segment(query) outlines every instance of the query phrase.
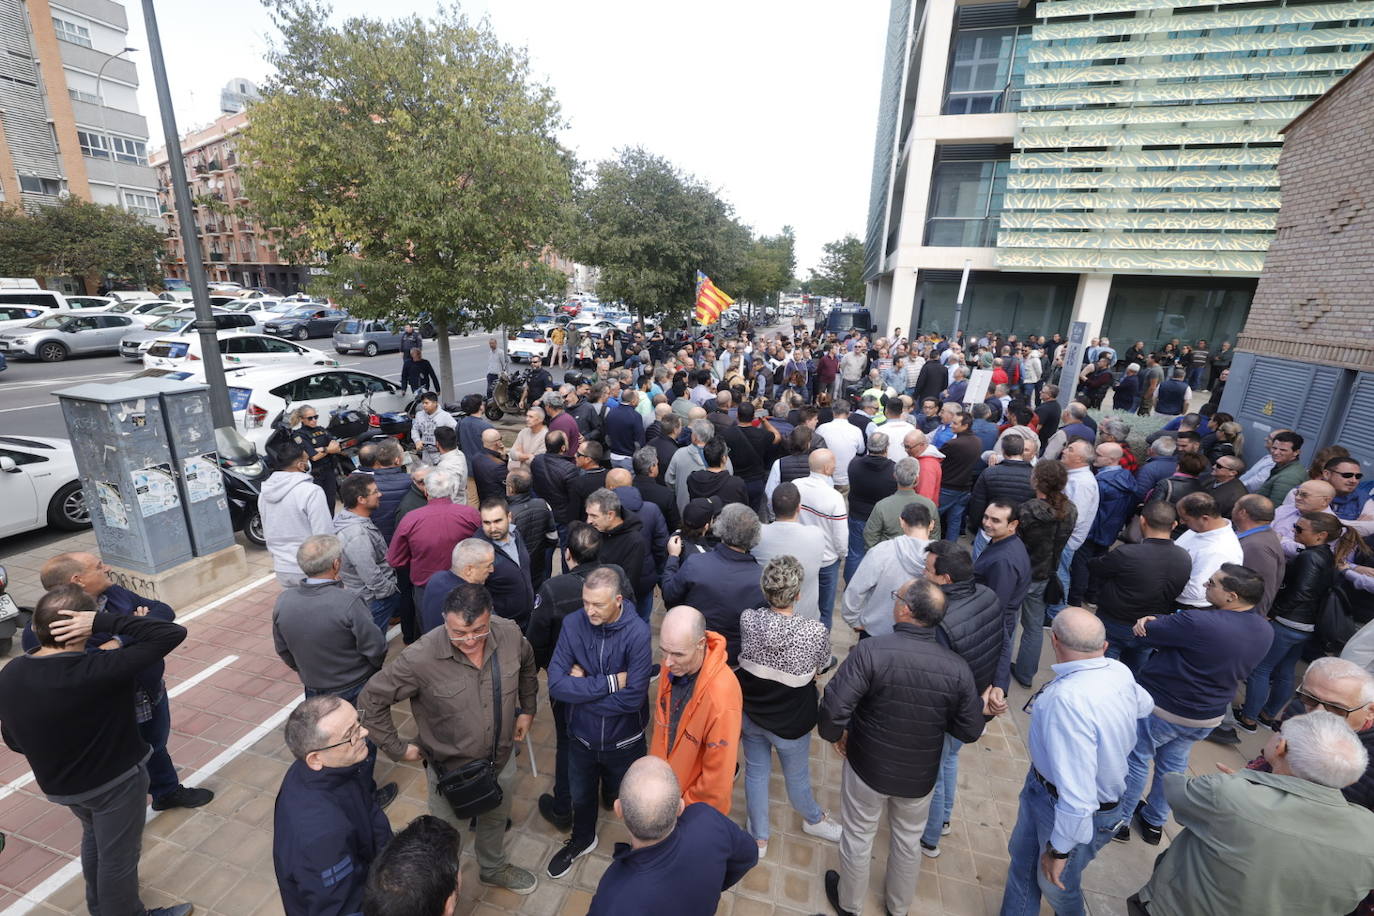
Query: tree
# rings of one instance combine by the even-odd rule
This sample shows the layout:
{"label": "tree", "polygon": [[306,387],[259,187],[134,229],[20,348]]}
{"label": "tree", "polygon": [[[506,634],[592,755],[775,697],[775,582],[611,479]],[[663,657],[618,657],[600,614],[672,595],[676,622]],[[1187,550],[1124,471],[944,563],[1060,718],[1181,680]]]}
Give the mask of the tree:
{"label": "tree", "polygon": [[756,305],[768,306],[776,304],[779,292],[793,284],[796,265],[795,252],[795,235],[791,226],[785,226],[779,235],[761,237],[754,240],[746,253],[736,297]]}
{"label": "tree", "polygon": [[13,206],[0,208],[0,270],[6,277],[99,277],[146,287],[160,276],[160,261],[163,251],[162,234],[137,216],[115,206],[97,204],[70,196],[56,205],[27,210]]}
{"label": "tree", "polygon": [[601,268],[598,291],[602,299],[621,299],[641,314],[685,319],[694,303],[696,271],[706,272],[721,289],[733,296],[744,265],[744,254],[750,243],[749,231],[734,219],[731,206],[691,176],[684,175],[667,160],[636,147],[621,151],[618,158],[597,164],[593,182],[577,196],[577,236],[572,253],[578,260]]}
{"label": "tree", "polygon": [[429,318],[438,331],[441,382],[448,396],[454,394],[448,332],[521,323],[538,295],[563,293],[564,277],[539,261],[540,253],[560,239],[571,215],[572,157],[555,140],[562,121],[552,91],[532,81],[526,55],[499,42],[486,23],[472,25],[455,9],[442,9],[432,20],[411,16],[391,22],[353,17],[336,27],[329,23],[330,9],[320,0],[272,0],[272,11],[283,38],[268,56],[277,73],[249,114],[250,124],[239,147],[249,164],[243,181],[259,224],[273,229],[286,256],[304,262],[325,261],[328,273],[319,285],[346,298],[349,310],[364,317]]}
{"label": "tree", "polygon": [[819,266],[813,270],[809,285],[810,291],[818,295],[838,297],[845,301],[861,302],[866,289],[863,278],[864,270],[864,245],[856,236],[850,234],[839,240],[826,244],[823,249],[824,255]]}

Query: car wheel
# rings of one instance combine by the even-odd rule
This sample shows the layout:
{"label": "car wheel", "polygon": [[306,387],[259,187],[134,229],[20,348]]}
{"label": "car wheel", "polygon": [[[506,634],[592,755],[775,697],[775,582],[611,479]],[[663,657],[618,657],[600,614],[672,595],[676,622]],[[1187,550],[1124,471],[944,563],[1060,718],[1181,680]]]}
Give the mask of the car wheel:
{"label": "car wheel", "polygon": [[91,526],[90,516],[81,482],[73,481],[60,488],[50,502],[47,514],[49,525],[58,529],[72,531],[84,529]]}
{"label": "car wheel", "polygon": [[60,342],[50,341],[40,345],[37,352],[38,358],[44,362],[59,362],[65,360],[69,354],[66,346]]}
{"label": "car wheel", "polygon": [[305,327],[301,327],[296,332],[294,336],[299,341],[307,340],[309,336],[307,329]]}
{"label": "car wheel", "polygon": [[263,529],[261,513],[255,508],[246,523],[243,529],[245,536],[250,542],[259,547],[266,547],[265,535]]}
{"label": "car wheel", "polygon": [[377,356],[379,352],[379,346],[374,342],[368,342],[363,351],[366,356],[371,357]]}

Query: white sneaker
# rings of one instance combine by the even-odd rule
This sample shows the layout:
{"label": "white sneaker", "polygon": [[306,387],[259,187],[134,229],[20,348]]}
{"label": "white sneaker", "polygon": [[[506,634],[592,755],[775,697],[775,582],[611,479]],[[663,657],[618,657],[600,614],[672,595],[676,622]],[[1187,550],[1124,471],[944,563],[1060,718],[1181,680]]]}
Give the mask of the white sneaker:
{"label": "white sneaker", "polygon": [[768,851],[768,845],[767,841],[760,843],[756,842],[758,853],[758,860],[761,861],[765,859]]}
{"label": "white sneaker", "polygon": [[823,814],[822,820],[812,824],[803,822],[803,831],[807,834],[832,842],[839,842],[842,832],[841,825],[835,821],[827,814]]}

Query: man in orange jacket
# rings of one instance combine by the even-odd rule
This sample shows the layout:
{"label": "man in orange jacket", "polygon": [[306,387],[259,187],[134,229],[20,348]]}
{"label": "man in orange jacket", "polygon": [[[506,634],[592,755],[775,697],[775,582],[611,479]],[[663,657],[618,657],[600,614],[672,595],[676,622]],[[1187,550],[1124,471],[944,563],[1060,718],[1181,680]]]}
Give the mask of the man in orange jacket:
{"label": "man in orange jacket", "polygon": [[677,777],[685,804],[704,802],[729,815],[741,728],[742,698],[738,681],[726,662],[726,640],[721,634],[706,631],[704,616],[696,609],[685,605],[672,608],[664,617],[659,634],[663,659],[650,754],[667,760]]}

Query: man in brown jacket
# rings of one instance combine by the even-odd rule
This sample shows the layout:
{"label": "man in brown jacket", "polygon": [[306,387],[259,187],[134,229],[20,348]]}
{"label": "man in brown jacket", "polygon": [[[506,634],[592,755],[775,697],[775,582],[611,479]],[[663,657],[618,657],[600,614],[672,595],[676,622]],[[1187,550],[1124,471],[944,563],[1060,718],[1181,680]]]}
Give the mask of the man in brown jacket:
{"label": "man in brown jacket", "polygon": [[[493,616],[491,599],[484,586],[461,582],[445,601],[443,623],[411,644],[370,680],[359,699],[362,722],[379,748],[394,760],[424,761],[429,792],[429,812],[461,830],[463,826],[437,788],[439,777],[473,761],[495,757],[503,799],[499,806],[476,817],[476,855],[481,883],[527,896],[538,886],[534,874],[509,862],[503,842],[518,773],[512,748],[527,734],[537,706],[537,668],[533,650],[513,621]],[[418,734],[412,742],[399,737],[390,708],[409,699]],[[498,670],[501,700],[499,736],[494,735],[493,677]]]}

